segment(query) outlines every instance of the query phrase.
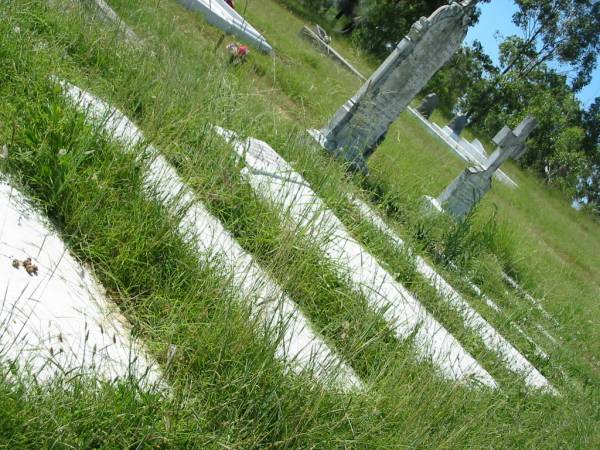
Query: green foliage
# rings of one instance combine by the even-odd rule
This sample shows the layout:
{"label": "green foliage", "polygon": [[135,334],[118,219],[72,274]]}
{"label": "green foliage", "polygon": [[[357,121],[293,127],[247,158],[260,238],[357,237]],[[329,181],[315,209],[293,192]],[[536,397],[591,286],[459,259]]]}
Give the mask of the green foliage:
{"label": "green foliage", "polygon": [[[0,369],[0,448],[19,448],[597,448],[600,441],[596,404],[600,401],[597,368],[598,340],[597,312],[598,226],[565,206],[555,194],[514,168],[521,190],[514,192],[496,186],[465,228],[434,219],[422,227],[435,242],[456,254],[507,313],[498,315],[461,284],[463,273],[444,272],[476,307],[544,372],[562,392],[559,398],[524,390],[523,381],[508,374],[499,358],[482,347],[480,339],[465,330],[461,320],[415,270],[410,255],[396,251],[386,236],[357,219],[345,200],[348,194],[366,195],[388,205],[386,221],[416,247],[427,242],[412,232],[423,219],[417,203],[423,193],[438,192],[463,166],[409,116],[402,116],[371,163],[370,185],[347,176],[340,165],[305,139],[305,128],[318,125],[355,91],[360,82],[296,37],[302,22],[271,0],[249,3],[248,18],[278,46],[274,58],[251,52],[248,64],[230,67],[224,49],[214,48],[220,33],[173,1],[113,1],[109,2],[145,41],[139,50],[123,44],[111,26],[91,20],[73,1],[14,0],[0,10],[0,97],[1,143],[9,146],[9,156],[0,166],[45,212],[77,258],[89,264],[164,371],[171,390],[168,395],[148,394],[129,384],[94,386],[86,380],[60,380],[51,385],[31,385]],[[211,211],[300,306],[313,325],[365,380],[365,391],[345,394],[325,389],[309,375],[290,375],[274,356],[273,343],[263,338],[215,260],[206,265],[174,231],[178,220],[144,195],[140,173],[144,162],[90,125],[60,95],[49,75],[64,77],[119,106],[142,128]],[[414,359],[410,339],[399,343],[393,332],[333,268],[324,262],[317,245],[279,220],[275,211],[257,199],[243,180],[231,149],[210,131],[215,123],[267,140],[298,170],[351,231],[501,383],[501,390],[472,389],[442,379],[428,362]],[[561,319],[561,328],[554,328],[498,278],[501,268],[510,268],[539,293],[547,293],[543,304]],[[552,354],[548,362],[539,361],[511,324],[515,320]],[[540,324],[561,340],[554,346],[535,329]],[[167,349],[174,343],[178,349],[171,366],[167,366]],[[498,202],[497,214],[489,211],[489,202]],[[580,136],[573,132],[563,146]],[[525,236],[517,241],[513,229]],[[434,251],[423,255],[433,261]]]}

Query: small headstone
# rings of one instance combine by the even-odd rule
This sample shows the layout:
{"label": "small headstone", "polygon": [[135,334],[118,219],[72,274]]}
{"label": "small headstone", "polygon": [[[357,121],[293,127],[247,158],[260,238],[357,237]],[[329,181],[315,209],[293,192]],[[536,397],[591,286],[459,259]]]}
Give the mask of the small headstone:
{"label": "small headstone", "polygon": [[525,140],[537,125],[534,118],[527,116],[514,131],[505,126],[493,139],[497,147],[494,153],[487,159],[484,170],[473,168],[468,168],[455,179],[442,193],[436,200],[447,212],[457,220],[463,220],[472,209],[491,188],[491,180],[494,174],[508,158],[518,159],[526,152]]}
{"label": "small headstone", "polygon": [[462,114],[458,114],[449,122],[448,127],[451,129],[453,137],[458,138],[466,126],[468,122],[466,116]]}
{"label": "small headstone", "polygon": [[436,93],[429,93],[423,100],[417,110],[422,116],[428,119],[439,104],[439,98]]}
{"label": "small headstone", "polygon": [[311,134],[324,148],[335,156],[348,161],[351,170],[367,173],[366,159],[373,153],[391,125],[436,72],[442,67],[459,48],[466,34],[474,1],[464,0],[459,2],[453,2],[438,9],[428,18],[422,18],[413,24],[409,33],[382,64],[351,99],[344,104],[333,116],[327,125],[320,130],[311,130]]}

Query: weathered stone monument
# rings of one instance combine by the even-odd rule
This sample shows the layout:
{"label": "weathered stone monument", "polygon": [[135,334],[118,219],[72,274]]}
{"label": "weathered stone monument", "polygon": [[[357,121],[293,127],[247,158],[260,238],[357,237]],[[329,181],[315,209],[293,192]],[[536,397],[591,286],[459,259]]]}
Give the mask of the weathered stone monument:
{"label": "weathered stone monument", "polygon": [[439,104],[439,98],[436,93],[429,93],[423,100],[417,109],[420,114],[427,119],[428,119]]}
{"label": "weathered stone monument", "polygon": [[455,139],[458,139],[460,135],[468,123],[467,115],[462,114],[458,114],[453,117],[453,119],[448,123],[448,127],[452,132],[451,136]]}
{"label": "weathered stone monument", "polygon": [[350,165],[350,169],[367,174],[366,158],[371,155],[384,138],[390,126],[435,73],[440,69],[457,50],[465,37],[468,28],[470,12],[475,0],[464,0],[446,5],[437,10],[428,18],[422,18],[414,24],[408,34],[384,62],[365,83],[354,96],[337,111],[327,125],[320,130],[309,130],[310,134],[327,150],[335,156],[346,160]]}
{"label": "weathered stone monument", "polygon": [[488,159],[484,170],[471,167],[466,169],[443,191],[437,199],[430,199],[434,205],[440,206],[456,219],[461,220],[465,218],[471,210],[491,188],[491,180],[494,174],[508,158],[519,159],[526,151],[525,141],[529,135],[538,124],[533,117],[528,116],[518,125],[514,132],[505,126],[498,133],[493,140],[497,147],[495,151]]}

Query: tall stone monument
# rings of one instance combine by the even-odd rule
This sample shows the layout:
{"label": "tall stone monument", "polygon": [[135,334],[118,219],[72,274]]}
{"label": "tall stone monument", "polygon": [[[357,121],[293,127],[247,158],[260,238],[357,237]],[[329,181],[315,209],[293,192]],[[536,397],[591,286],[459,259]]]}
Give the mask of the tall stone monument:
{"label": "tall stone monument", "polygon": [[468,168],[455,179],[440,195],[437,199],[431,199],[435,205],[440,206],[457,220],[463,220],[471,210],[491,188],[491,180],[494,174],[508,158],[519,159],[526,151],[525,140],[537,125],[534,118],[527,116],[513,132],[506,126],[500,130],[493,140],[497,147],[495,152],[486,160],[486,169]]}
{"label": "tall stone monument", "polygon": [[310,134],[327,150],[335,156],[347,160],[351,169],[367,174],[366,158],[371,155],[384,138],[388,129],[410,102],[423,88],[432,76],[444,65],[460,46],[467,32],[471,10],[476,0],[462,0],[439,8],[428,18],[422,18],[414,24],[406,37],[401,41],[390,55],[351,99],[346,102],[334,115],[328,124],[320,130],[309,130]]}

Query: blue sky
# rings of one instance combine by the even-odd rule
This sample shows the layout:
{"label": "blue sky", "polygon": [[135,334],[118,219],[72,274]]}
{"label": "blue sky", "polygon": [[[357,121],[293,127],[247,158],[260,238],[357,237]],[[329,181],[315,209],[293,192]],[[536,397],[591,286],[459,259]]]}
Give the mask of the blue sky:
{"label": "blue sky", "polygon": [[[482,13],[479,21],[475,26],[470,29],[465,42],[470,44],[475,39],[479,40],[482,44],[485,50],[497,64],[498,59],[498,45],[502,39],[498,40],[495,35],[498,33],[505,37],[514,34],[520,35],[518,28],[513,24],[511,19],[513,14],[517,9],[513,0],[492,0],[492,2],[480,6]],[[600,96],[600,67],[597,67],[594,73],[592,82],[577,95],[586,108],[591,104],[596,96]]]}

